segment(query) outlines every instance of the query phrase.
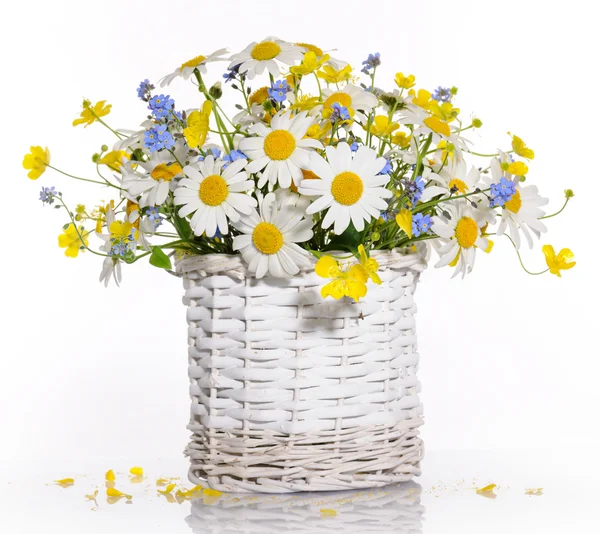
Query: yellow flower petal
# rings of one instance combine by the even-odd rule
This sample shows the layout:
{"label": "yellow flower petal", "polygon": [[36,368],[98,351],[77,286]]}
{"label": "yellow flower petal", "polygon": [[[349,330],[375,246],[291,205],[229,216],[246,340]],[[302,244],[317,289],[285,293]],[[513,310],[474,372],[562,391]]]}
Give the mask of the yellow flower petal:
{"label": "yellow flower petal", "polygon": [[74,258],[78,256],[81,246],[87,246],[89,242],[87,235],[90,233],[84,230],[83,226],[79,227],[79,233],[73,223],[71,223],[62,234],[58,236],[58,246],[61,248],[65,248],[65,256]]}
{"label": "yellow flower petal", "polygon": [[[139,467],[132,467],[129,471],[130,474],[138,476],[143,476],[143,468]],[[112,229],[112,225],[111,223],[111,227]]]}
{"label": "yellow flower petal", "polygon": [[202,147],[206,140],[208,134],[210,115],[212,111],[212,102],[208,100],[203,103],[202,111],[196,110],[190,113],[187,119],[187,126],[183,131],[184,136],[186,139],[190,148]]}
{"label": "yellow flower petal", "polygon": [[339,263],[335,259],[330,256],[322,256],[317,262],[315,266],[315,271],[318,276],[325,278],[330,278],[334,276],[337,271],[339,271]]}
{"label": "yellow flower petal", "polygon": [[507,169],[508,172],[516,176],[523,176],[527,174],[528,170],[528,168],[526,164],[522,162],[518,161],[510,164]]}
{"label": "yellow flower petal", "polygon": [[75,480],[72,478],[65,478],[63,479],[55,480],[56,485],[58,485],[64,488],[74,485]]}
{"label": "yellow flower petal", "polygon": [[423,123],[429,128],[433,131],[442,135],[449,136],[450,134],[450,128],[448,124],[444,121],[437,117],[431,116],[424,119]]}
{"label": "yellow flower petal", "polygon": [[396,221],[398,225],[405,233],[409,238],[412,238],[412,217],[413,219],[412,213],[410,210],[403,208],[396,216]]}
{"label": "yellow flower petal", "polygon": [[534,151],[526,146],[525,142],[522,139],[515,135],[512,135],[512,147],[516,154],[527,159],[534,159]]}
{"label": "yellow flower petal", "polygon": [[105,480],[108,481],[115,481],[116,478],[113,470],[108,470],[105,474]]}
{"label": "yellow flower petal", "polygon": [[475,489],[478,493],[485,492],[493,491],[497,486],[497,485],[492,483],[486,486],[479,488]]}
{"label": "yellow flower petal", "polygon": [[411,74],[412,75],[405,76],[400,72],[395,74],[395,82],[398,86],[400,88],[404,89],[408,89],[412,88],[415,84],[415,76]]}
{"label": "yellow flower petal", "polygon": [[83,124],[85,128],[109,113],[111,109],[112,105],[107,105],[105,100],[97,102],[93,107],[89,100],[85,99],[82,105],[83,109],[80,113],[80,117],[72,122],[74,127]]}
{"label": "yellow flower petal", "polygon": [[128,499],[132,499],[132,495],[127,494],[120,491],[115,488],[108,488],[107,487],[106,492],[107,497],[117,497],[119,498],[124,497]]}
{"label": "yellow flower petal", "polygon": [[543,495],[543,488],[531,488],[525,490],[525,495],[531,495],[538,496]]}
{"label": "yellow flower petal", "polygon": [[94,501],[97,498],[99,491],[100,490],[96,489],[93,494],[89,495],[88,496],[86,493],[85,498],[90,501]]}
{"label": "yellow flower petal", "polygon": [[324,517],[336,517],[338,514],[336,510],[330,509],[320,509],[321,516]]}

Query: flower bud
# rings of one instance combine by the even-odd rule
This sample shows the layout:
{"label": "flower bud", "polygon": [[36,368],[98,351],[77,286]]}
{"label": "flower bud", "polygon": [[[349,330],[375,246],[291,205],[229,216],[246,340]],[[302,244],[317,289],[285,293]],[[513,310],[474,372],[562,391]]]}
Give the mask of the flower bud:
{"label": "flower bud", "polygon": [[574,193],[573,190],[569,189],[566,189],[564,192],[567,199],[573,198],[574,197]]}
{"label": "flower bud", "polygon": [[220,82],[216,82],[209,90],[209,93],[212,98],[217,99],[221,98],[222,94],[223,94],[221,84]]}
{"label": "flower bud", "polygon": [[482,126],[482,122],[481,120],[477,118],[473,118],[472,123],[473,127],[478,128],[479,128]]}

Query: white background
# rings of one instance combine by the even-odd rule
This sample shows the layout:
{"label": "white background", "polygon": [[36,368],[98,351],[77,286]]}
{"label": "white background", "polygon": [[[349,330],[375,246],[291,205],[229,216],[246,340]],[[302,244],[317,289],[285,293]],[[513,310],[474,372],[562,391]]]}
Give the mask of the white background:
{"label": "white background", "polygon": [[[475,114],[485,123],[473,138],[484,153],[509,146],[508,130],[522,137],[537,153],[528,178],[550,199],[549,212],[562,206],[564,188],[573,188],[576,196],[561,217],[548,220],[549,233],[524,258],[533,271],[545,268],[541,244],[572,248],[578,266],[562,276],[528,276],[521,270],[510,242],[498,239],[492,255],[478,258],[474,273],[465,280],[450,280],[450,270],[427,270],[417,292],[422,385],[426,419],[422,432],[428,449],[553,449],[572,459],[580,448],[600,446],[597,329],[598,270],[597,204],[600,167],[598,160],[598,35],[591,2],[481,1],[262,1],[115,1],[90,2],[33,0],[10,5],[0,37],[2,53],[2,213],[3,227],[0,359],[0,470],[61,475],[64,469],[83,470],[120,458],[136,463],[179,454],[186,442],[188,417],[186,331],[181,281],[143,263],[124,268],[124,285],[106,289],[97,282],[102,260],[87,253],[75,259],[65,258],[56,241],[66,220],[64,212],[43,207],[37,199],[40,187],[54,185],[71,205],[110,199],[110,192],[70,181],[48,170],[36,183],[29,180],[20,163],[30,144],[50,147],[53,164],[78,175],[93,176],[92,153],[115,140],[97,123],[85,129],[71,127],[83,97],[111,102],[114,108],[106,120],[115,127],[135,128],[147,113],[135,92],[140,79],[156,80],[192,57],[227,46],[233,53],[268,35],[316,44],[357,66],[370,52],[381,52],[378,85],[392,88],[395,72],[414,73],[418,87],[459,86],[457,104],[464,115]],[[173,96],[184,95],[191,107],[193,95],[181,80],[168,89]],[[208,81],[220,79],[224,63],[210,67]]]}

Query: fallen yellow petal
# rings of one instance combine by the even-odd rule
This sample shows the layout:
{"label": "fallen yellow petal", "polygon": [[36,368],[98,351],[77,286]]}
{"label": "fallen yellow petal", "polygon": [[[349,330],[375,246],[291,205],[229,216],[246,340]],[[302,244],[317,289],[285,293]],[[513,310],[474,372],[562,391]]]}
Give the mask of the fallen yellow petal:
{"label": "fallen yellow petal", "polygon": [[[223,492],[209,488],[204,488],[202,491],[204,495],[209,496],[220,496],[224,493]],[[193,492],[195,490],[193,489],[189,491]]]}
{"label": "fallen yellow petal", "polygon": [[321,515],[323,517],[336,517],[337,515],[337,511],[332,509],[320,509]]}
{"label": "fallen yellow petal", "polygon": [[168,485],[167,485],[165,489],[163,490],[157,490],[161,493],[171,493],[176,486],[176,484],[172,483]]}
{"label": "fallen yellow petal", "polygon": [[489,485],[479,488],[476,489],[477,493],[490,492],[491,492],[497,487],[496,484],[489,484]]}
{"label": "fallen yellow petal", "polygon": [[93,494],[87,495],[86,493],[85,497],[87,500],[91,500],[92,501],[96,499],[98,495],[99,491],[100,490],[96,489]]}
{"label": "fallen yellow petal", "polygon": [[73,478],[65,478],[63,479],[55,480],[54,482],[62,487],[68,487],[74,485],[74,481],[75,482]]}
{"label": "fallen yellow petal", "polygon": [[139,467],[133,467],[129,470],[130,474],[137,476],[143,476],[143,468]]}
{"label": "fallen yellow petal", "polygon": [[128,499],[132,499],[132,496],[128,494],[122,492],[114,488],[107,488],[106,491],[106,495],[109,497],[125,497]]}
{"label": "fallen yellow petal", "polygon": [[525,495],[533,495],[538,496],[543,495],[543,488],[533,488],[529,489],[526,489],[525,491]]}
{"label": "fallen yellow petal", "polygon": [[113,470],[108,470],[105,475],[105,480],[108,481],[115,481],[115,475]]}

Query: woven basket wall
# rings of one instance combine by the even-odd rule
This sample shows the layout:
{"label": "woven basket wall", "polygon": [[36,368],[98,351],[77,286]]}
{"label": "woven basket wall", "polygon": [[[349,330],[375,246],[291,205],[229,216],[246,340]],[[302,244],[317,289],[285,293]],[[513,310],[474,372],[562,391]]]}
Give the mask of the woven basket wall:
{"label": "woven basket wall", "polygon": [[322,299],[320,289],[326,281],[312,271],[302,272],[292,279],[263,278],[259,280],[248,274],[239,256],[215,255],[188,257],[178,262],[177,269],[183,275],[189,328],[189,364],[192,440],[186,450],[191,462],[190,481],[228,492],[269,492],[316,491],[374,487],[407,480],[419,474],[423,447],[417,431],[422,422],[417,369],[414,292],[425,263],[419,255],[388,251],[376,254],[383,283],[379,286],[370,283],[367,296],[356,303],[350,299]]}

